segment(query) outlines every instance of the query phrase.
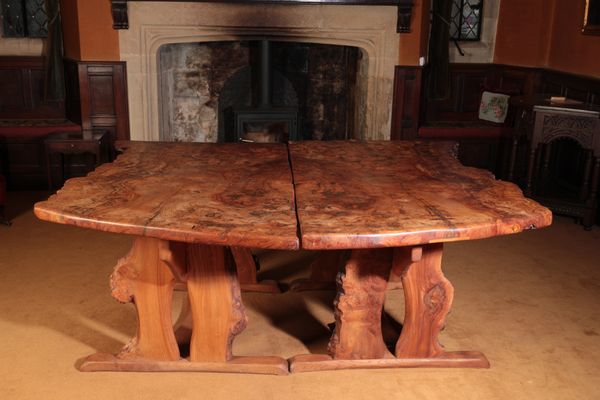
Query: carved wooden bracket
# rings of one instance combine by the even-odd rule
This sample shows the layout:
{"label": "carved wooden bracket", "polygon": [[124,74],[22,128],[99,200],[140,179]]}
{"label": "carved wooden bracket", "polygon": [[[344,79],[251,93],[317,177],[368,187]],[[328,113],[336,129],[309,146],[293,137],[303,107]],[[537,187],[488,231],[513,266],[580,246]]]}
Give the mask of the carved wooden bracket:
{"label": "carved wooden bracket", "polygon": [[128,21],[128,9],[127,0],[111,0],[111,6],[113,21],[113,29],[128,29],[129,26]]}
{"label": "carved wooden bracket", "polygon": [[398,4],[397,33],[409,33],[411,30],[411,26],[412,14],[414,3],[412,0],[408,1],[399,1]]}
{"label": "carved wooden bracket", "polygon": [[[407,33],[411,31],[412,12],[414,4],[414,0],[237,0],[240,3],[275,4],[322,4],[345,5],[367,5],[378,6],[397,5],[398,9],[397,33]],[[111,0],[113,21],[113,29],[128,29],[128,8],[127,3],[131,1],[156,1],[154,0]],[[225,2],[230,3],[236,0],[180,0],[186,2]],[[172,2],[177,0],[168,0]]]}

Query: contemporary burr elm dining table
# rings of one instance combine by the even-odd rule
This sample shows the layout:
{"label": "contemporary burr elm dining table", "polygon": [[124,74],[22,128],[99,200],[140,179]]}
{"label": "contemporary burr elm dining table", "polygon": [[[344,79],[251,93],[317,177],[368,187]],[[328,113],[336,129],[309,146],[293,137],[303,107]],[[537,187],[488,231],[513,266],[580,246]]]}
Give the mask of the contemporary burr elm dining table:
{"label": "contemporary burr elm dining table", "polygon": [[[42,220],[135,236],[133,247],[118,263],[110,279],[112,294],[119,302],[134,302],[138,317],[137,335],[116,355],[96,354],[88,357],[79,367],[81,371],[207,371],[272,374],[347,368],[434,367],[489,367],[484,354],[472,351],[447,352],[437,341],[453,299],[453,287],[441,271],[443,242],[487,238],[550,225],[551,211],[524,197],[516,185],[496,180],[489,172],[462,166],[456,159],[453,143],[413,142],[308,141],[285,144],[256,144],[234,143],[204,144],[127,142],[122,145],[124,152],[113,163],[102,165],[86,177],[70,179],[53,197],[35,205],[35,214]],[[274,356],[232,356],[232,342],[247,324],[234,264],[227,257],[227,247],[293,250],[347,250],[349,255],[338,276],[338,292],[334,305],[335,327],[326,354],[297,355],[288,360]],[[402,330],[394,351],[387,349],[381,333],[381,317],[389,272],[401,278],[405,299],[405,315]],[[191,324],[187,327],[174,327],[171,314],[173,287],[177,283],[187,286]],[[181,357],[178,344],[189,343],[189,357]]]}

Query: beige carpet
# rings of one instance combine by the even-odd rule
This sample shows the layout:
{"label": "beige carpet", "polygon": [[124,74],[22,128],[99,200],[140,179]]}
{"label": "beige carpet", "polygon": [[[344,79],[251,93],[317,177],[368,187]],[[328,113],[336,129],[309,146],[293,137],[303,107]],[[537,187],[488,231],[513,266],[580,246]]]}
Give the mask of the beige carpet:
{"label": "beige carpet", "polygon": [[[357,370],[298,374],[281,377],[202,373],[80,373],[74,367],[77,360],[95,351],[116,352],[135,333],[133,306],[118,304],[109,294],[108,277],[117,259],[127,253],[131,238],[39,222],[30,211],[33,194],[12,193],[8,213],[14,217],[12,228],[0,227],[0,399],[377,399],[600,399],[600,228],[587,232],[567,218],[557,218],[552,228],[507,237],[446,245],[444,270],[456,289],[454,305],[440,341],[450,350],[484,350],[492,365],[490,370],[444,369]],[[287,357],[300,353],[323,351],[327,343],[333,293],[315,292],[298,294],[243,294],[250,320],[249,326],[235,341],[234,352],[239,355],[270,354]],[[263,253],[264,277],[289,280],[302,273],[310,254]],[[402,292],[394,291],[389,293],[386,308],[393,317],[402,318]]]}

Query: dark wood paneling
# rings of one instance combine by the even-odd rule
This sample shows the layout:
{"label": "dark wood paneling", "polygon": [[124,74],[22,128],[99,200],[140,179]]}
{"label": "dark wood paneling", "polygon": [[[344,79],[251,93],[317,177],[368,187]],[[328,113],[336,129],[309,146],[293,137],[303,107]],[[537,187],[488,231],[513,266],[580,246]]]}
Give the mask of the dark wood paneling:
{"label": "dark wood paneling", "polygon": [[124,62],[94,62],[66,60],[67,86],[69,101],[67,107],[68,118],[80,122],[84,129],[104,129],[110,133],[110,142],[129,139],[129,121],[127,97],[126,66]]}
{"label": "dark wood paneling", "polygon": [[392,140],[405,139],[416,139],[419,125],[422,84],[422,68],[411,66],[395,66],[393,107],[392,112],[391,136]]}
{"label": "dark wood paneling", "polygon": [[[600,79],[572,74],[553,70],[494,64],[451,64],[450,69],[452,88],[449,98],[441,100],[427,100],[423,94],[421,125],[418,135],[418,139],[435,140],[445,139],[458,141],[459,145],[459,159],[466,165],[487,169],[506,179],[509,154],[509,146],[507,134],[515,123],[515,110],[511,108],[506,122],[501,125],[478,120],[478,109],[481,92],[487,90],[502,92],[514,96],[543,94],[564,96],[591,104],[600,105]],[[517,150],[517,177],[523,172],[525,146],[520,146]],[[427,70],[424,70],[424,81],[427,81]]]}
{"label": "dark wood paneling", "polygon": [[544,70],[541,75],[541,81],[539,91],[541,93],[557,94],[582,101],[586,103],[600,105],[600,79],[587,77],[549,70]]}
{"label": "dark wood paneling", "polygon": [[451,88],[450,95],[444,99],[428,100],[425,115],[425,120],[429,123],[435,121],[468,121],[477,119],[475,114],[478,109],[480,96],[483,89],[489,86],[488,80],[490,79],[490,69],[488,65],[474,64],[452,64],[450,70],[450,76]]}
{"label": "dark wood paneling", "polygon": [[0,119],[10,119],[45,118],[60,119],[65,117],[65,108],[63,102],[44,102],[44,57],[32,57],[0,56]]}

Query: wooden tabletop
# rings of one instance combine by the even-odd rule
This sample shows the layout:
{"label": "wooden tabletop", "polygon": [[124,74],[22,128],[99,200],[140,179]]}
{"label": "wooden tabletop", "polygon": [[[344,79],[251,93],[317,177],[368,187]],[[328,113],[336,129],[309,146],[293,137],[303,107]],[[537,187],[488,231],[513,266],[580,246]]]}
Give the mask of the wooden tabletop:
{"label": "wooden tabletop", "polygon": [[35,214],[43,220],[112,232],[155,237],[161,239],[197,243],[284,249],[299,249],[292,180],[286,146],[282,144],[261,144],[251,145],[234,143],[210,144],[132,142],[124,153],[113,163],[102,165],[86,177],[68,180],[64,187],[48,200],[35,205]]}
{"label": "wooden tabletop", "polygon": [[[453,145],[448,143],[403,142],[306,141],[289,144],[289,154],[285,144],[248,144],[130,143],[125,153],[112,163],[103,165],[86,177],[69,180],[61,190],[47,201],[36,204],[35,213],[41,219],[100,230],[186,242],[278,249],[332,249],[389,247],[481,238],[517,232],[530,228],[547,226],[552,222],[549,210],[526,198],[514,184],[498,181],[489,172],[462,166],[452,155]],[[294,205],[294,186],[297,206]]]}
{"label": "wooden tabletop", "polygon": [[366,142],[340,141],[336,142],[300,142],[289,144],[295,184],[298,219],[300,224],[302,249],[330,249],[387,247],[483,238],[518,232],[535,227],[540,228],[551,224],[552,214],[548,209],[524,197],[520,189],[514,184],[497,180],[487,171],[463,166],[453,157],[454,144],[436,142]]}

